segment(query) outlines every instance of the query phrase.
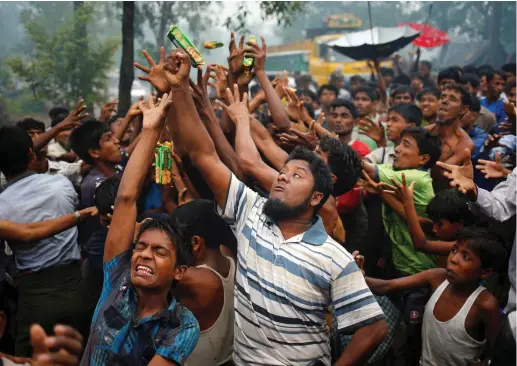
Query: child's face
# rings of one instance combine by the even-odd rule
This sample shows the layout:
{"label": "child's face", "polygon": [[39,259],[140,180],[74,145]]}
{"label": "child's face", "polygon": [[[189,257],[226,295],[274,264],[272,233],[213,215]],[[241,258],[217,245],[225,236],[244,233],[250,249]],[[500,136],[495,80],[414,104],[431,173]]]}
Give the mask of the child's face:
{"label": "child's face", "polygon": [[466,243],[462,241],[458,241],[454,245],[448,257],[447,264],[447,279],[450,283],[457,284],[461,284],[470,283],[478,280],[484,277],[485,271],[483,270],[481,260],[478,254],[471,250]]}
{"label": "child's face", "polygon": [[444,219],[440,219],[440,220],[433,222],[433,231],[441,240],[450,241],[454,241],[457,234],[464,226],[463,222],[452,223],[448,220]]}
{"label": "child's face", "polygon": [[393,168],[397,170],[413,169],[417,169],[423,166],[427,163],[429,159],[429,155],[420,155],[420,151],[416,140],[410,135],[407,134],[401,137],[401,142],[396,146],[395,151],[395,156],[393,164]]}
{"label": "child's face", "polygon": [[420,108],[422,112],[422,116],[426,119],[431,119],[435,117],[438,109],[439,103],[439,101],[435,94],[424,94],[420,99],[419,104],[419,108]]}
{"label": "child's face", "polygon": [[375,105],[373,101],[370,98],[367,93],[361,92],[360,92],[355,95],[354,100],[354,104],[360,117],[365,117],[369,115],[374,111]]}
{"label": "child's face", "polygon": [[413,103],[413,99],[410,93],[399,93],[394,96],[393,101],[394,105],[405,104],[411,104]]}
{"label": "child's face", "polygon": [[401,133],[408,125],[404,117],[398,113],[394,111],[390,111],[388,114],[387,129],[386,128],[387,138],[391,141],[397,143],[399,142]]}

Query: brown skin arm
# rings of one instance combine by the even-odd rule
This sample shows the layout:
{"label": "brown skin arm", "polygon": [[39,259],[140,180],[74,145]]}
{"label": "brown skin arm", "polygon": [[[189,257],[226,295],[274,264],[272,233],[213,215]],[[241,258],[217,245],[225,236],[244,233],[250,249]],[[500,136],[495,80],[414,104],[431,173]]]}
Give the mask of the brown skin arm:
{"label": "brown skin arm", "polygon": [[500,329],[501,319],[498,303],[494,296],[482,293],[478,298],[478,305],[480,308],[480,313],[485,331],[486,346],[485,351],[485,359],[481,362],[470,366],[479,365],[484,365],[488,366],[489,362],[493,356],[493,352],[497,336]]}
{"label": "brown skin arm", "polygon": [[165,120],[166,112],[172,102],[171,95],[165,95],[159,105],[155,107],[150,97],[148,109],[144,113],[143,131],[141,133],[141,139],[130,159],[123,174],[114,207],[114,211],[107,237],[104,252],[104,262],[108,262],[121,253],[129,249],[133,241],[134,235],[137,212],[137,200],[140,195],[148,170],[154,159],[154,150],[159,139],[161,130]]}
{"label": "brown skin arm", "polygon": [[[474,150],[475,146],[470,138],[464,131],[460,131],[461,136],[459,136],[461,140],[457,146],[453,155],[447,159],[446,159],[445,163],[451,165],[463,165],[466,161],[471,159],[471,154]],[[470,154],[466,153],[466,149],[470,150]]]}
{"label": "brown skin arm", "polygon": [[129,157],[130,156],[131,156],[139,142],[142,136],[142,133],[139,133],[136,137],[126,149],[125,149]]}
{"label": "brown skin arm", "polygon": [[[402,203],[399,199],[390,193],[382,192],[380,195],[384,203],[385,203],[400,217],[407,222],[406,212]],[[426,229],[426,231],[429,231],[433,224],[431,220],[427,218],[418,216],[418,221],[420,225]]]}
{"label": "brown skin arm", "polygon": [[179,365],[175,362],[171,360],[165,358],[160,355],[155,354],[149,363],[148,366],[177,366]]}
{"label": "brown skin arm", "polygon": [[362,327],[355,332],[350,343],[347,346],[336,363],[334,364],[337,366],[349,366],[362,364],[367,361],[367,360],[378,344],[380,344],[388,332],[388,325],[384,319]]}
{"label": "brown skin arm", "polygon": [[[0,238],[6,240],[10,240],[26,242],[37,241],[52,236],[69,229],[77,225],[77,219],[74,213],[54,219],[26,224],[21,224],[4,220],[0,220]],[[91,207],[79,211],[81,219],[97,215],[98,211],[95,207]]]}
{"label": "brown skin arm", "polygon": [[279,171],[285,164],[288,157],[288,154],[281,148],[277,145],[271,136],[266,128],[256,119],[252,118],[250,123],[251,131],[251,135],[256,146],[265,156],[267,160],[271,163],[274,168]]}
{"label": "brown skin arm", "polygon": [[446,277],[446,269],[436,268],[434,269],[427,270],[411,276],[407,276],[391,280],[385,280],[365,277],[367,283],[373,293],[378,294],[385,294],[396,291],[407,290],[420,287],[429,286],[434,290]]}

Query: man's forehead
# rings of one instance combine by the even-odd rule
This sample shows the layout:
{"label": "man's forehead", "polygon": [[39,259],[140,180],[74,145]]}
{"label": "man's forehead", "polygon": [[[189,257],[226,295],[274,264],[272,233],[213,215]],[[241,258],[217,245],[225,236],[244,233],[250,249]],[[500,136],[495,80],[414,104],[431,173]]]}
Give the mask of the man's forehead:
{"label": "man's forehead", "polygon": [[304,160],[294,159],[289,161],[284,165],[286,166],[290,166],[288,167],[298,169],[309,170],[310,166],[308,162]]}

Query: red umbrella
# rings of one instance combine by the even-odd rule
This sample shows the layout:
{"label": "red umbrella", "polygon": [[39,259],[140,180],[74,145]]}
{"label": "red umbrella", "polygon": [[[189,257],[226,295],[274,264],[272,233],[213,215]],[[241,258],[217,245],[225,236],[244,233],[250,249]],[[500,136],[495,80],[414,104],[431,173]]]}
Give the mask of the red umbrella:
{"label": "red umbrella", "polygon": [[449,37],[447,33],[434,27],[434,26],[428,24],[410,23],[402,23],[397,26],[402,26],[406,25],[420,32],[420,36],[413,40],[412,44],[419,47],[428,48],[438,47],[443,45],[449,42]]}

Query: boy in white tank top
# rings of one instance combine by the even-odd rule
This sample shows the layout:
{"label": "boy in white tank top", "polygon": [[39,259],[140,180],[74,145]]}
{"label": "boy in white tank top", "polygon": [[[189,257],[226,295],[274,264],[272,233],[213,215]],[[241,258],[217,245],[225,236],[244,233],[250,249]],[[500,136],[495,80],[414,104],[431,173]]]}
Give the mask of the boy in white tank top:
{"label": "boy in white tank top", "polygon": [[373,293],[380,294],[429,286],[433,293],[425,308],[422,333],[422,353],[420,366],[462,366],[478,364],[488,365],[500,322],[500,311],[496,298],[480,285],[480,281],[485,279],[504,264],[508,256],[499,239],[485,229],[468,227],[461,230],[448,257],[446,269],[441,268],[431,269],[414,275],[391,280],[383,280],[366,277],[366,281]]}

